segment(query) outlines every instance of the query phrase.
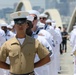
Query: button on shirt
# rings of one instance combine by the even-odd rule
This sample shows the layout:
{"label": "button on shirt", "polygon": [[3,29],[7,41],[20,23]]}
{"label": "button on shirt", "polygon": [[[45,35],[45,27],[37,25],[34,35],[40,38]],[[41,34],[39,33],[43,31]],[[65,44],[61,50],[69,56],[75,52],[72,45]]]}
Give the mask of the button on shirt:
{"label": "button on shirt", "polygon": [[0,61],[1,61],[5,62],[8,56],[10,60],[10,72],[16,74],[25,74],[33,71],[34,69],[34,62],[35,54],[37,53],[40,59],[42,59],[48,55],[49,53],[49,51],[41,44],[40,43],[37,39],[36,41],[35,39],[28,36],[26,36],[26,41],[25,39],[22,45],[21,45],[15,36],[14,38],[13,38],[5,42],[2,46],[0,52]]}

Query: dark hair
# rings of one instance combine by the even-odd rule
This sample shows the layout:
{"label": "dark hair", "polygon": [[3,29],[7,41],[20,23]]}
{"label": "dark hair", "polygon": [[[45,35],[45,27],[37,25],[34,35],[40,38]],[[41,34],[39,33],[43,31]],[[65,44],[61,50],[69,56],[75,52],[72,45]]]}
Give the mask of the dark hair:
{"label": "dark hair", "polygon": [[31,27],[32,29],[33,25],[31,21],[27,20],[27,23],[29,27],[26,29],[26,33],[28,36],[32,36],[32,32]]}
{"label": "dark hair", "polygon": [[34,20],[37,20],[37,16],[36,17],[35,15]]}
{"label": "dark hair", "polygon": [[61,30],[61,29],[60,25],[58,28]]}

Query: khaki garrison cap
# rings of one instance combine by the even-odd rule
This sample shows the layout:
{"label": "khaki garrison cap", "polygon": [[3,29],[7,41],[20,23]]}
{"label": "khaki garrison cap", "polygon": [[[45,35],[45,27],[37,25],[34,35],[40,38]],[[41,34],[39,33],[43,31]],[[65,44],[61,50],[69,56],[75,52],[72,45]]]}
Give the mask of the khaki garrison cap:
{"label": "khaki garrison cap", "polygon": [[25,11],[18,11],[16,12],[15,12],[11,14],[10,15],[11,18],[14,19],[27,18],[25,17],[29,15],[29,13]]}

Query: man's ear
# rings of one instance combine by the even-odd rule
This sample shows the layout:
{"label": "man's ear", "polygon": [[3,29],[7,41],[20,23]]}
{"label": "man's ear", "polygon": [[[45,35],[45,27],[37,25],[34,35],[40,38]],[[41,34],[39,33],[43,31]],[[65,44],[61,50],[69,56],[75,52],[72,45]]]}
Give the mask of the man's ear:
{"label": "man's ear", "polygon": [[29,28],[29,25],[27,23],[27,28]]}

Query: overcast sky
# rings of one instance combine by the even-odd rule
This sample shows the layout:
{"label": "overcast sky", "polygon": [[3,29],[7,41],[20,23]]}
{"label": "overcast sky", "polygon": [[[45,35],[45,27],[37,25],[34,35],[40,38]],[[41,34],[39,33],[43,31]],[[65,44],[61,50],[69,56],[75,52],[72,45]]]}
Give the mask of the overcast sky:
{"label": "overcast sky", "polygon": [[21,0],[0,0],[0,9],[8,7],[11,7],[12,8],[14,4],[14,3],[18,2],[17,3]]}

